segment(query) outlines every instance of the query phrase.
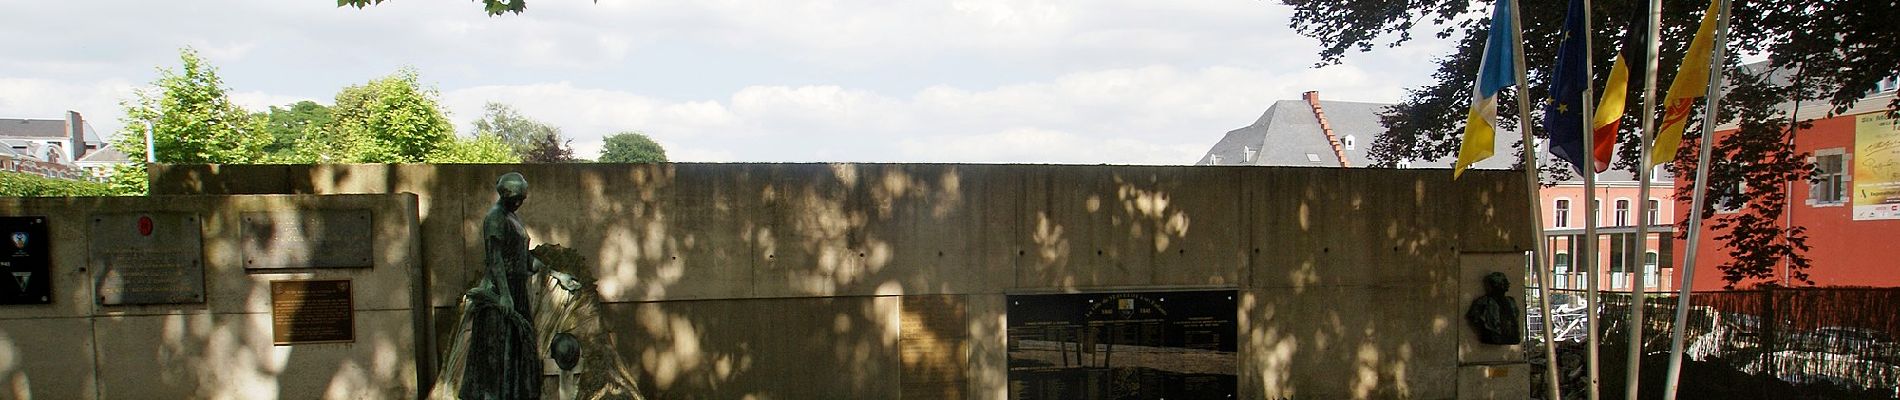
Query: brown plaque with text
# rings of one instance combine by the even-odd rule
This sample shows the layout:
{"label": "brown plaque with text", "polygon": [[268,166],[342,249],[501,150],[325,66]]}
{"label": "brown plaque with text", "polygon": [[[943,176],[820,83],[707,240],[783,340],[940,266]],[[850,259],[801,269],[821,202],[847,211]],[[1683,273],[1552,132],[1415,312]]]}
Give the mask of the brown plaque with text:
{"label": "brown plaque with text", "polygon": [[273,341],[275,345],[353,342],[353,307],[349,280],[300,280],[296,281],[271,281]]}

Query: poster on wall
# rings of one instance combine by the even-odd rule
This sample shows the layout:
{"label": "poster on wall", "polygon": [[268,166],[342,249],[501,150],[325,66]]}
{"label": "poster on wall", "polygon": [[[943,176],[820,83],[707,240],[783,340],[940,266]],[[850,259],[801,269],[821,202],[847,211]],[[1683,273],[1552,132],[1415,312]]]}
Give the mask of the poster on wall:
{"label": "poster on wall", "polygon": [[1238,375],[1236,290],[1195,291],[1075,293],[1008,295],[1007,333],[1009,398],[1017,400],[1056,399],[1234,399]]}
{"label": "poster on wall", "polygon": [[1900,219],[1900,125],[1896,125],[1896,119],[1883,112],[1856,115],[1856,133],[1852,192],[1853,220],[1881,220]]}

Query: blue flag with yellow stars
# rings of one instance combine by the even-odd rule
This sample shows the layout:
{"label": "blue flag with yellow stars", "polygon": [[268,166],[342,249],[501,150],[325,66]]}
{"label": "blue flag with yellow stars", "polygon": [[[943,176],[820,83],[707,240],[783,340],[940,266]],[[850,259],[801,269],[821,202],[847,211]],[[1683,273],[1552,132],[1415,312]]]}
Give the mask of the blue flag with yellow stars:
{"label": "blue flag with yellow stars", "polygon": [[1584,93],[1589,84],[1588,75],[1585,65],[1588,55],[1585,39],[1583,0],[1570,0],[1564,23],[1555,71],[1550,81],[1550,98],[1545,104],[1543,124],[1550,137],[1551,153],[1571,163],[1579,175],[1584,173],[1584,147],[1585,133],[1583,115],[1585,98]]}

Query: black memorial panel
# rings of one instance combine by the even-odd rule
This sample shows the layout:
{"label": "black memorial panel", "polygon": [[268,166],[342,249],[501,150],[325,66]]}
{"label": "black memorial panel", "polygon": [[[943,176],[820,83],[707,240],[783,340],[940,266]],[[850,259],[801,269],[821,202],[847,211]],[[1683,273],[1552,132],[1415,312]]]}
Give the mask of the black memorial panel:
{"label": "black memorial panel", "polygon": [[1237,381],[1236,326],[1236,290],[1008,295],[1008,357],[1011,399],[1072,399],[1233,398]]}

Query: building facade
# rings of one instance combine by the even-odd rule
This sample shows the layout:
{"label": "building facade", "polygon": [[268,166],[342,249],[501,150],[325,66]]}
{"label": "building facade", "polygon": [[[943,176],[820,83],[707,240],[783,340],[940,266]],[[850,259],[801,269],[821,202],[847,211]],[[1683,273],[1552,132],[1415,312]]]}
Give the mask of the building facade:
{"label": "building facade", "polygon": [[[1805,228],[1810,280],[1817,286],[1900,287],[1900,246],[1894,246],[1894,238],[1900,238],[1900,130],[1889,106],[1895,97],[1895,77],[1881,82],[1876,91],[1843,113],[1831,114],[1831,106],[1824,104],[1785,105],[1783,109],[1799,120],[1809,120],[1813,124],[1794,133],[1795,152],[1807,154],[1816,167],[1811,182],[1790,182],[1781,188],[1791,205],[1779,223],[1782,227],[1797,226]],[[1732,261],[1727,244],[1714,238],[1722,233],[1714,230],[1712,221],[1705,221],[1699,240],[1698,260],[1694,278],[1696,289],[1720,289],[1727,285],[1718,266]],[[1786,262],[1775,267],[1775,279],[1737,281],[1735,289],[1759,285],[1802,286],[1806,283],[1789,280]],[[1678,204],[1676,218],[1688,218],[1688,201]],[[1717,126],[1718,138],[1735,132],[1734,125]],[[1711,188],[1711,197],[1736,192],[1730,188]],[[1717,217],[1740,211],[1717,209]],[[1677,238],[1677,247],[1687,246],[1686,238]]]}
{"label": "building facade", "polygon": [[0,118],[0,170],[66,179],[98,179],[113,166],[129,162],[125,154],[109,147],[78,111],[68,111],[63,119],[34,119]]}

